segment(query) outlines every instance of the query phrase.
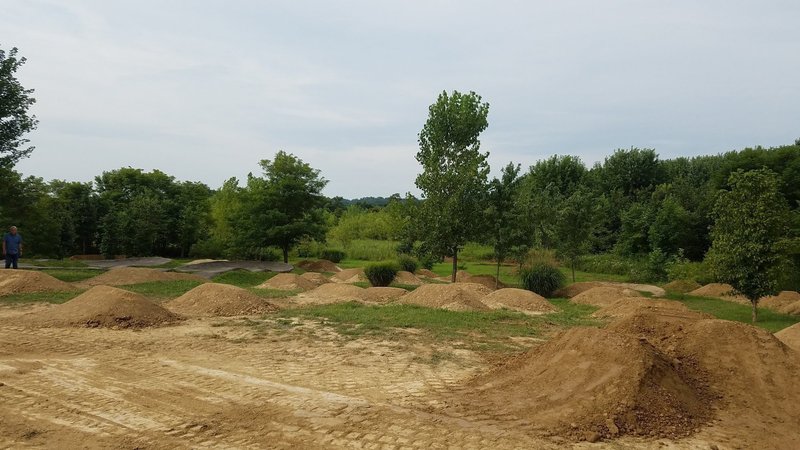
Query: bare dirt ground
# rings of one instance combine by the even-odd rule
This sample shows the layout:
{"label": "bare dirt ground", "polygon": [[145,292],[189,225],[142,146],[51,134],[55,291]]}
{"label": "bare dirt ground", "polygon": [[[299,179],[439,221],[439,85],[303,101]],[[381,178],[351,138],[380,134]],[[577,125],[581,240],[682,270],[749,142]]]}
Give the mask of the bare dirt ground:
{"label": "bare dirt ground", "polygon": [[464,393],[469,379],[490,369],[494,361],[454,343],[446,345],[419,338],[415,333],[401,331],[389,341],[378,338],[345,338],[319,324],[286,319],[197,318],[173,326],[136,331],[75,328],[29,328],[14,320],[24,313],[51,306],[0,307],[0,448],[46,447],[51,448],[389,448],[495,448],[660,448],[731,448],[707,433],[681,440],[623,438],[600,443],[576,442],[532,431],[536,426],[516,416],[485,409],[447,409],[446,402]]}

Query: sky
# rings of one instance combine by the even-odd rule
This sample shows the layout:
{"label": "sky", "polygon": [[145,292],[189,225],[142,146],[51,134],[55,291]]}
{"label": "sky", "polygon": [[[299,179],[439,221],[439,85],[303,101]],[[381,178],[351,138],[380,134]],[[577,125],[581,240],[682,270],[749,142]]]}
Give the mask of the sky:
{"label": "sky", "polygon": [[758,145],[767,147],[789,144],[800,136],[800,2],[795,0],[737,1],[704,0],[426,1],[205,1],[87,1],[0,0],[0,48],[18,47],[28,61],[17,74],[24,86],[35,90],[38,129],[29,135],[36,151],[16,167],[28,176],[87,181],[104,171],[129,166],[148,170],[159,169],[181,180],[201,181],[216,189],[226,179],[260,172],[258,162],[282,150],[298,155],[330,181],[324,193],[349,198],[415,192],[417,137],[427,117],[427,109],[443,90],[474,91],[490,104],[489,127],[480,138],[495,173],[511,160],[526,167],[553,154],[576,154],[589,166],[620,148],[655,148],[662,158],[718,153]]}

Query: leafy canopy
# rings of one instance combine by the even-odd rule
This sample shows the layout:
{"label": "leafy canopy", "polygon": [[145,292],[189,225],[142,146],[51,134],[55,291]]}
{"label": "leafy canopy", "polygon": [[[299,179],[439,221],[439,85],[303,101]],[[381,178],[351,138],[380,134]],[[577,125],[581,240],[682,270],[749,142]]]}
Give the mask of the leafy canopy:
{"label": "leafy canopy", "polygon": [[18,49],[14,48],[7,52],[0,48],[0,166],[12,166],[19,160],[29,155],[35,147],[25,147],[29,140],[22,137],[36,128],[38,121],[34,115],[29,115],[29,109],[36,101],[31,95],[34,89],[25,89],[14,74],[27,60],[23,57],[17,57]]}

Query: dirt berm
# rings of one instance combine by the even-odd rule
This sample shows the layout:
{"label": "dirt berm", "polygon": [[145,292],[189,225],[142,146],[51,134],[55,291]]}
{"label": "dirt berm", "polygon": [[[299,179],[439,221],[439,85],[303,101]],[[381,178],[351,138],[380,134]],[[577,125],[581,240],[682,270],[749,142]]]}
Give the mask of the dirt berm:
{"label": "dirt berm", "polygon": [[310,291],[302,293],[295,297],[296,304],[307,305],[328,304],[351,301],[369,301],[370,299],[366,289],[356,286],[348,284],[328,283],[320,286]]}
{"label": "dirt berm", "polygon": [[330,261],[326,260],[303,260],[296,264],[297,267],[309,272],[340,272],[341,270],[336,264]]}
{"label": "dirt berm", "polygon": [[364,297],[368,302],[377,303],[389,303],[409,293],[405,289],[393,287],[370,287],[366,289],[366,296]]}
{"label": "dirt berm", "polygon": [[506,287],[503,283],[498,281],[493,275],[473,275],[463,270],[458,270],[456,276],[456,282],[463,283],[467,283],[480,284],[492,290],[504,288]]}
{"label": "dirt berm", "polygon": [[558,312],[558,309],[551,304],[543,297],[528,290],[513,288],[504,288],[493,292],[480,299],[484,304],[493,309],[500,309],[505,308],[532,315],[537,315]]}
{"label": "dirt berm", "polygon": [[319,286],[323,284],[330,283],[330,280],[321,273],[315,272],[306,272],[301,275],[301,277],[313,283],[317,286]]}
{"label": "dirt berm", "polygon": [[456,283],[454,284],[429,284],[423,285],[399,299],[399,303],[411,304],[433,308],[439,308],[458,311],[485,311],[491,309],[480,300],[492,291],[481,284],[463,283]]}
{"label": "dirt berm", "polygon": [[2,270],[0,273],[0,296],[24,293],[51,292],[60,292],[76,290],[76,287],[68,283],[59,280],[45,273],[31,270]]}
{"label": "dirt berm", "polygon": [[425,283],[411,272],[405,271],[398,271],[393,282],[399,284],[411,286],[419,286]]}
{"label": "dirt berm", "polygon": [[781,291],[778,295],[765,297],[759,300],[759,306],[771,309],[775,311],[782,312],[787,311],[789,306],[793,305],[795,303],[800,302],[800,293],[793,291]]}
{"label": "dirt berm", "polygon": [[268,289],[292,291],[307,291],[315,288],[319,285],[308,279],[292,273],[282,273],[274,276],[257,287],[263,289]]}
{"label": "dirt berm", "polygon": [[664,289],[669,292],[686,293],[693,291],[702,287],[700,284],[693,280],[674,280],[664,285]]}
{"label": "dirt berm", "polygon": [[276,306],[246,290],[232,285],[213,283],[207,283],[196,287],[183,295],[168,302],[165,306],[175,312],[191,316],[227,316],[254,315],[272,312],[278,310]]}
{"label": "dirt berm", "polygon": [[743,296],[733,294],[733,288],[731,285],[720,283],[711,283],[689,292],[689,295],[695,296],[715,298],[742,304],[750,304],[750,302]]}
{"label": "dirt berm", "polygon": [[690,311],[682,302],[659,299],[654,299],[642,297],[624,297],[614,302],[601,308],[593,313],[591,317],[601,318],[622,317],[642,312],[659,312],[682,311]]}
{"label": "dirt berm", "polygon": [[800,323],[797,323],[780,331],[775,333],[775,337],[791,348],[792,348],[798,352],[800,352]]}
{"label": "dirt berm", "polygon": [[363,269],[359,268],[348,269],[342,270],[333,275],[329,280],[335,283],[348,283],[367,282],[368,280],[365,274]]}
{"label": "dirt berm", "polygon": [[617,287],[603,286],[598,286],[587,290],[569,299],[572,303],[588,305],[599,307],[604,307],[609,306],[622,299],[639,297],[638,293],[629,289],[625,289]]}
{"label": "dirt berm", "polygon": [[614,437],[625,434],[654,437],[678,438],[689,434],[710,418],[709,404],[703,392],[662,354],[649,344],[635,337],[595,328],[573,328],[562,333],[548,342],[514,359],[493,371],[470,382],[470,387],[474,388],[475,403],[466,399],[472,407],[488,408],[494,414],[509,414],[528,421],[541,432],[564,435],[576,440]]}
{"label": "dirt berm", "polygon": [[108,286],[96,286],[64,304],[56,305],[46,310],[29,314],[26,318],[37,324],[47,326],[73,326],[94,328],[98,327],[117,328],[142,328],[162,325],[172,323],[181,320],[179,316],[157,305],[139,294]]}
{"label": "dirt berm", "polygon": [[113,268],[102,274],[79,283],[80,285],[91,286],[105,285],[106,286],[117,286],[151,282],[170,281],[187,280],[203,282],[209,281],[197,275],[185,273],[169,272],[146,268],[126,267],[121,267],[117,268]]}

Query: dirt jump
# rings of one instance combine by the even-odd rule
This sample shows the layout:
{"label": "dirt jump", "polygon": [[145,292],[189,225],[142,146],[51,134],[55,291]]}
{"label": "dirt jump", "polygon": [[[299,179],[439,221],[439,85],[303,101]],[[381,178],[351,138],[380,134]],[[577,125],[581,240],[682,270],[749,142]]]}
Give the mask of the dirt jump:
{"label": "dirt jump", "polygon": [[759,300],[759,306],[771,309],[778,312],[787,313],[790,309],[789,307],[794,304],[800,302],[800,293],[793,291],[781,291],[778,295],[766,297]]}
{"label": "dirt jump", "polygon": [[363,269],[359,268],[351,268],[342,270],[334,274],[329,280],[335,283],[349,283],[347,284],[362,282],[368,282],[368,280]]}
{"label": "dirt jump", "polygon": [[313,281],[295,274],[289,273],[281,273],[274,276],[257,287],[257,288],[290,291],[307,291],[315,288],[319,285]]}
{"label": "dirt jump", "polygon": [[276,311],[278,307],[264,299],[244,289],[232,285],[213,283],[205,283],[170,301],[164,305],[171,311],[188,316],[233,316],[265,314]]}
{"label": "dirt jump", "polygon": [[368,302],[382,304],[394,301],[402,297],[408,293],[405,289],[393,287],[370,287],[366,289],[366,298]]}
{"label": "dirt jump", "polygon": [[315,272],[306,272],[301,275],[301,277],[313,283],[317,286],[319,286],[323,284],[330,283],[330,280],[326,276],[321,273]]}
{"label": "dirt jump", "polygon": [[750,303],[748,299],[744,297],[733,293],[734,288],[731,285],[722,283],[711,283],[689,292],[689,295],[703,297],[715,298],[732,302],[749,305]]}
{"label": "dirt jump", "polygon": [[597,286],[584,291],[576,295],[569,300],[573,303],[601,307],[607,307],[622,299],[639,297],[638,293],[632,290],[618,287],[606,286]]}
{"label": "dirt jump", "polygon": [[481,300],[492,291],[481,284],[465,283],[456,283],[454,284],[426,284],[421,286],[399,299],[399,303],[410,304],[432,308],[439,308],[457,311],[486,311],[490,309]]}
{"label": "dirt jump", "polygon": [[414,274],[410,272],[406,271],[398,271],[393,282],[399,284],[410,286],[419,286],[425,283]]}
{"label": "dirt jump", "polygon": [[155,269],[131,267],[120,267],[113,268],[104,273],[89,279],[83,281],[77,284],[84,286],[97,286],[101,285],[110,286],[115,286],[128,285],[151,282],[172,281],[186,280],[191,281],[206,282],[207,280],[197,275],[184,273],[170,272]]}
{"label": "dirt jump", "polygon": [[330,273],[340,272],[342,269],[338,267],[335,263],[327,260],[322,259],[320,260],[304,260],[297,263],[297,267],[306,271],[311,272],[316,272],[321,273],[325,272]]}
{"label": "dirt jump", "polygon": [[558,290],[554,293],[554,297],[561,298],[572,298],[588,290],[599,287],[610,287],[622,289],[626,289],[639,292],[647,292],[651,294],[655,297],[662,297],[667,294],[664,289],[657,286],[644,284],[600,281],[593,281],[589,282],[581,282],[573,283],[565,287]]}
{"label": "dirt jump", "polygon": [[33,270],[2,270],[0,273],[0,296],[25,293],[58,292],[73,291],[78,288],[70,284],[59,280],[45,273]]}
{"label": "dirt jump", "polygon": [[459,270],[456,275],[456,282],[467,283],[480,284],[492,290],[505,288],[506,287],[503,283],[498,281],[493,275],[473,275],[463,270]]}
{"label": "dirt jump", "polygon": [[549,303],[546,299],[530,291],[514,288],[505,288],[492,292],[481,299],[482,303],[493,309],[509,309],[531,315],[538,315],[558,312],[558,308]]}
{"label": "dirt jump", "polygon": [[700,284],[693,280],[674,280],[664,285],[664,289],[669,292],[686,293],[693,291],[702,287]]}
{"label": "dirt jump", "polygon": [[293,298],[298,305],[317,305],[346,302],[351,301],[369,301],[370,299],[366,289],[356,286],[348,284],[332,283],[328,283],[315,288],[315,289],[302,293]]}
{"label": "dirt jump", "polygon": [[780,331],[775,333],[775,337],[788,346],[798,352],[800,356],[800,323],[797,323]]}

